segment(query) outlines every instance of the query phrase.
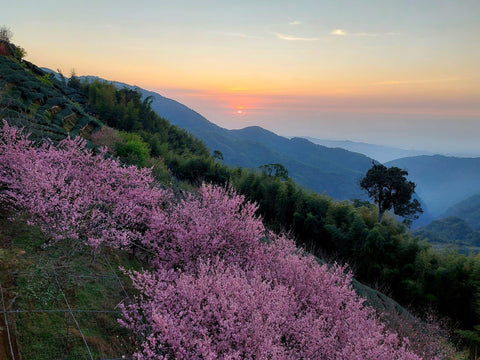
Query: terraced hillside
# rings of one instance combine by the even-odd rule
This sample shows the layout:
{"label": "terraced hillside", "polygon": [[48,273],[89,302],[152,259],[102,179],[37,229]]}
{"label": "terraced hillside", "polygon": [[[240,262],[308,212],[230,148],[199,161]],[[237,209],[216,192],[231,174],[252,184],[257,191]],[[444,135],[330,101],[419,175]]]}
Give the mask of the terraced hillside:
{"label": "terraced hillside", "polygon": [[0,56],[0,116],[18,124],[27,127],[33,138],[39,138],[49,137],[55,140],[63,138],[69,133],[73,135],[88,135],[100,127],[101,123],[84,110],[85,100],[75,89],[59,81],[33,64],[26,61],[19,62],[10,57]]}

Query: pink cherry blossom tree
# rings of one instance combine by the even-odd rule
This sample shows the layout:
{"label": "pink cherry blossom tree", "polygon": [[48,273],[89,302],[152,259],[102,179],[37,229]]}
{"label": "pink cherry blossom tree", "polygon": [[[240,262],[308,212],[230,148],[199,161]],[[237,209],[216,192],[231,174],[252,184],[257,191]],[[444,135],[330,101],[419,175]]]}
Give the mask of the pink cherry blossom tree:
{"label": "pink cherry blossom tree", "polygon": [[0,184],[1,188],[0,201],[4,204],[13,205],[28,214],[30,221],[37,224],[54,239],[69,238],[83,240],[95,249],[102,244],[124,247],[139,241],[150,226],[153,215],[162,204],[169,199],[170,193],[155,186],[150,170],[123,166],[115,159],[107,156],[105,149],[96,154],[86,147],[86,141],[79,137],[62,140],[57,145],[47,141],[36,147],[21,130],[10,126],[4,121],[0,134]]}
{"label": "pink cherry blossom tree", "polygon": [[217,256],[228,262],[245,262],[249,260],[265,232],[261,219],[254,215],[258,206],[245,201],[244,197],[235,193],[233,189],[216,186],[208,186],[203,184],[197,193],[189,193],[168,211],[156,212],[153,218],[151,226],[143,239],[142,245],[152,250],[155,255],[153,261],[155,265],[167,268],[180,268],[186,270],[191,270],[195,268],[199,260]]}
{"label": "pink cherry blossom tree", "polygon": [[245,269],[235,264],[230,264],[215,258],[200,263],[195,273],[159,268],[154,271],[132,272],[131,277],[140,294],[131,305],[121,305],[124,316],[121,323],[141,337],[137,359],[145,360],[160,359],[380,359],[418,359],[395,334],[389,332],[378,322],[372,309],[365,307],[350,286],[351,275],[345,274],[343,268],[320,266],[310,257],[303,257],[295,251],[290,254],[291,247],[287,240],[280,243],[263,244],[259,250],[263,254],[262,265],[268,254],[290,255],[286,260],[271,258],[271,268],[284,264],[284,268],[266,269],[261,265]]}

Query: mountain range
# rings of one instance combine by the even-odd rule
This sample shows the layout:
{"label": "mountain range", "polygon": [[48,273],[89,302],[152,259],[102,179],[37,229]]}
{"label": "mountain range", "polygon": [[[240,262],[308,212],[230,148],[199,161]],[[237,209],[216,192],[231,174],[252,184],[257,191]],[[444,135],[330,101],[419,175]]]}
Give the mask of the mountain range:
{"label": "mountain range", "polygon": [[378,162],[383,163],[401,158],[423,155],[434,155],[434,153],[427,151],[410,150],[381,145],[345,140],[333,140],[319,139],[305,136],[303,137],[314,143],[331,148],[342,148],[346,150],[363,154],[378,161]]}
{"label": "mountain range", "polygon": [[[204,142],[212,151],[217,150],[223,154],[223,160],[227,165],[254,168],[266,164],[279,163],[285,166],[293,180],[303,187],[319,193],[325,193],[333,198],[341,200],[357,198],[365,199],[366,195],[359,187],[360,180],[371,166],[374,158],[338,147],[334,148],[316,144],[305,138],[286,138],[257,126],[234,130],[225,129],[209,121],[200,114],[177,101],[164,97],[157,93],[134,86],[118,82],[111,82],[119,88],[125,87],[139,91],[143,97],[151,97],[152,101],[151,106],[159,115],[169,120],[172,124],[185,129]],[[409,179],[416,183],[416,193],[424,209],[424,213],[417,225],[421,225],[441,216],[449,208],[475,194],[480,194],[480,158],[461,158],[438,155],[407,156],[384,163],[388,166],[397,166],[409,172]],[[389,155],[414,154],[419,152],[361,143],[340,142],[344,145],[350,145],[350,149],[363,150],[370,149],[370,155],[381,153],[386,151]],[[96,77],[84,77],[83,79],[107,81]]]}
{"label": "mountain range", "polygon": [[[289,139],[257,126],[249,127],[238,130],[228,130],[214,124],[197,112],[174,100],[162,96],[157,93],[129,85],[117,82],[111,82],[119,88],[126,87],[140,91],[144,97],[151,97],[152,101],[151,106],[159,115],[167,119],[173,124],[189,131],[196,137],[205,142],[210,149],[220,151],[223,155],[223,162],[232,166],[255,168],[265,164],[280,163],[286,168],[294,181],[306,188],[319,193],[324,193],[336,199],[365,198],[365,194],[359,187],[360,180],[371,166],[373,159],[361,154],[348,151],[344,149],[333,149],[313,143],[303,138],[295,138]],[[96,77],[80,77],[89,80],[103,80]]]}

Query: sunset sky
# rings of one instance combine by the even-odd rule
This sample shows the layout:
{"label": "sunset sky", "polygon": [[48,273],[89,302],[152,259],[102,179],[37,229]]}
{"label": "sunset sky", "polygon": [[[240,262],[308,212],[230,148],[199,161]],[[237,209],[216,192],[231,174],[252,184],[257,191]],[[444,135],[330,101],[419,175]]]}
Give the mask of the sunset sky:
{"label": "sunset sky", "polygon": [[448,153],[469,153],[480,157],[480,0],[474,0],[289,0],[243,0],[109,1],[24,0],[4,2],[1,7],[1,22],[13,31],[13,42],[27,49],[27,59],[39,66],[62,70],[67,76],[73,68],[78,75],[94,75],[143,87],[182,102],[222,127],[235,128],[258,125],[285,136],[309,136],[325,139],[344,139]]}

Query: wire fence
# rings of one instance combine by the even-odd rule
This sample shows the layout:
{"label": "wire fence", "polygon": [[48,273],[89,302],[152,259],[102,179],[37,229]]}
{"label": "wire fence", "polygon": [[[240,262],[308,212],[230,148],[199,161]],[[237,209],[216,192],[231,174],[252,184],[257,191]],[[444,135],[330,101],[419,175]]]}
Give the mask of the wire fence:
{"label": "wire fence", "polygon": [[[133,345],[128,332],[118,324],[117,319],[122,315],[117,305],[131,298],[122,280],[107,256],[97,256],[93,262],[91,257],[81,264],[70,262],[67,256],[59,260],[52,256],[45,256],[34,263],[24,271],[11,271],[10,275],[16,284],[7,289],[4,297],[4,287],[0,286],[0,295],[2,302],[1,312],[7,334],[10,359],[17,360],[20,352],[22,359],[52,359],[125,360],[132,359]],[[47,338],[46,333],[55,334],[55,338]],[[42,325],[49,329],[42,334]],[[43,347],[47,342],[51,345]]]}
{"label": "wire fence", "polygon": [[7,331],[7,335],[10,351],[12,359],[15,360],[15,354],[13,348],[12,339],[10,331],[5,304],[3,289],[3,288],[0,284],[0,291],[2,303],[3,312],[4,316],[5,326]]}
{"label": "wire fence", "polygon": [[69,312],[73,319],[77,327],[85,345],[91,360],[93,360],[93,356],[91,352],[90,348],[86,340],[82,330],[73,312],[65,294],[63,291],[57,276],[54,266],[52,262],[53,275],[54,273],[55,280],[62,295],[68,308]]}

